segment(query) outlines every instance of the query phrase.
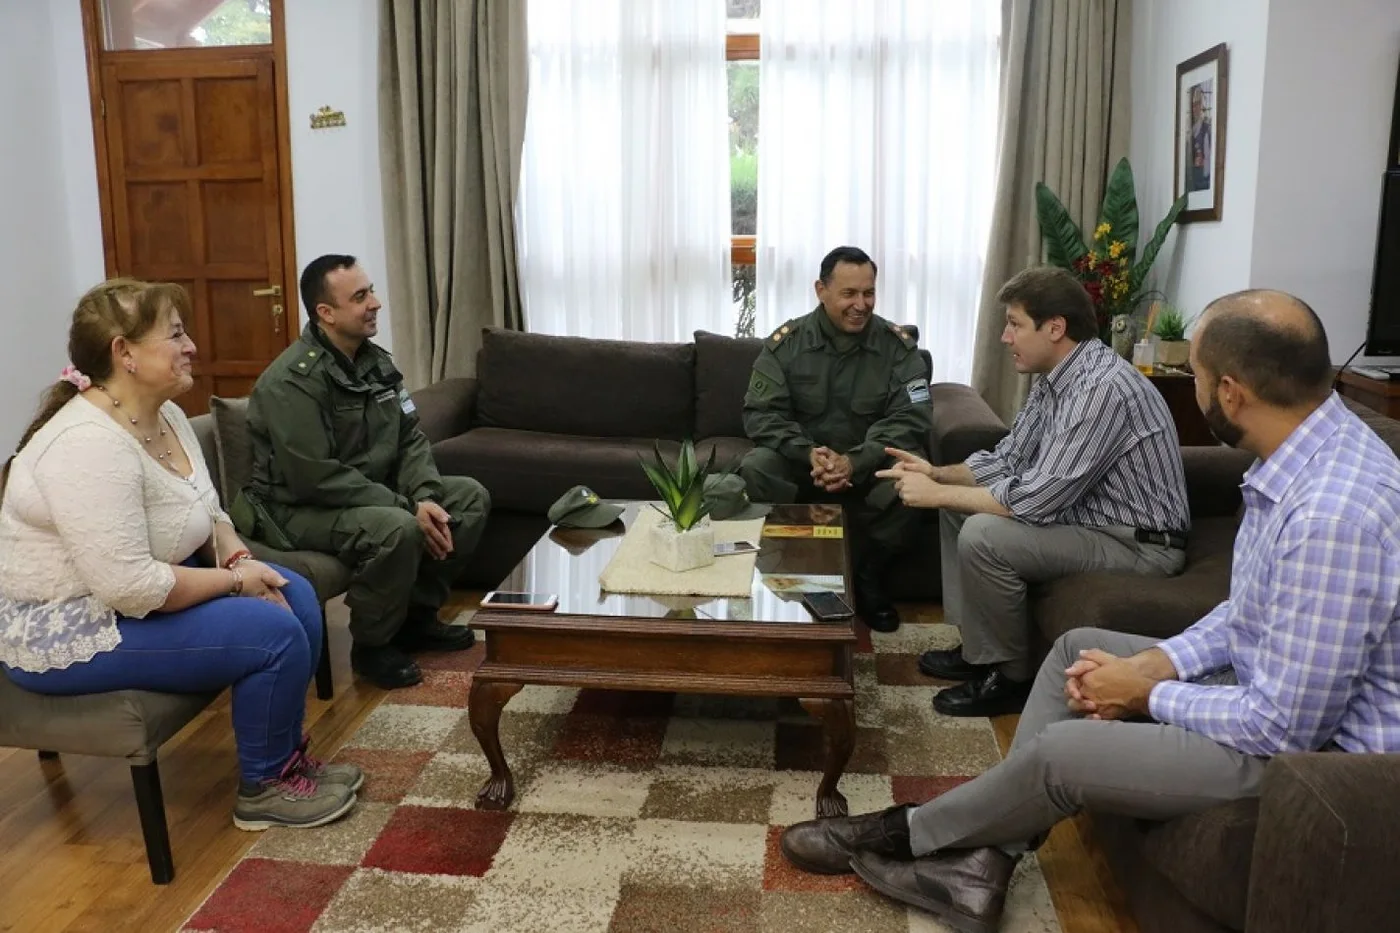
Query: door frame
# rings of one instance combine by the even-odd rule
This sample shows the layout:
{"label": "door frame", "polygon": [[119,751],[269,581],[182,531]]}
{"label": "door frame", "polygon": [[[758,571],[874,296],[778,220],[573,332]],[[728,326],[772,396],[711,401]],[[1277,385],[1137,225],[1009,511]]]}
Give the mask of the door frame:
{"label": "door frame", "polygon": [[[117,266],[115,216],[105,121],[103,64],[156,55],[167,61],[209,57],[247,58],[251,49],[261,56],[266,54],[263,46],[231,46],[214,48],[107,51],[103,49],[101,6],[102,0],[78,0],[81,7],[101,219],[105,272],[108,279],[121,273]],[[282,285],[286,310],[283,335],[288,346],[297,338],[301,330],[298,284],[299,271],[295,242],[284,0],[270,0],[271,23],[278,186],[280,202],[280,230],[283,242]]]}

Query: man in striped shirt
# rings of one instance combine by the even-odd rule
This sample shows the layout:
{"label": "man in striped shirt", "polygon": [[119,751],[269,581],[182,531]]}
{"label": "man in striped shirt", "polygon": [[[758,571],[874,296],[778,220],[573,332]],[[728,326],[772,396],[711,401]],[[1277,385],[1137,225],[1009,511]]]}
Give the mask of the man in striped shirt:
{"label": "man in striped shirt", "polygon": [[941,509],[943,602],[948,620],[961,628],[962,648],[925,652],[918,665],[926,675],[963,682],[934,697],[936,710],[950,716],[990,716],[1019,710],[1029,692],[1034,671],[1027,604],[1027,585],[1094,570],[1174,576],[1183,569],[1189,514],[1179,442],[1171,414],[1159,392],[1136,369],[1098,339],[1095,311],[1087,292],[1068,271],[1049,266],[1026,269],[1003,286],[997,299],[1007,307],[1003,337],[1019,372],[1042,374],[1008,435],[993,450],[975,453],[959,466],[935,467],[909,453],[894,451],[895,467],[877,475],[891,477],[905,505]]}
{"label": "man in striped shirt", "polygon": [[1260,457],[1244,476],[1245,516],[1236,540],[1229,598],[1186,631],[1165,641],[1094,629],[1077,629],[1060,638],[1040,670],[1007,759],[978,777],[921,806],[794,825],[783,835],[783,854],[806,870],[832,873],[853,869],[880,892],[935,913],[959,931],[994,931],[1019,854],[1039,844],[1056,822],[1083,810],[1165,821],[1237,799],[1256,797],[1270,756],[1293,752],[1400,753],[1400,460],[1332,391],[1330,355],[1321,323],[1307,304],[1282,293],[1250,291],[1224,297],[1206,310],[1191,350],[1198,403],[1218,438]]}

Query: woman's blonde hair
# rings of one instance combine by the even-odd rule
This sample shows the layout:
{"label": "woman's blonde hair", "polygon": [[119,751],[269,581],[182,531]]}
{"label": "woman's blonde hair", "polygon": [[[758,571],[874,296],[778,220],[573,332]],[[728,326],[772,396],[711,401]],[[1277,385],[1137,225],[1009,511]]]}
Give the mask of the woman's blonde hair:
{"label": "woman's blonde hair", "polygon": [[[73,313],[68,340],[68,354],[71,364],[95,384],[103,384],[111,378],[113,369],[111,343],[118,336],[131,340],[140,339],[177,311],[184,320],[190,316],[190,298],[181,286],[169,283],[149,283],[129,278],[116,278],[104,282],[89,290],[79,301]],[[79,393],[78,387],[66,380],[59,380],[47,389],[35,417],[22,436],[15,453],[23,449],[36,433],[68,402]],[[8,459],[0,483],[0,500],[2,500],[10,464]]]}

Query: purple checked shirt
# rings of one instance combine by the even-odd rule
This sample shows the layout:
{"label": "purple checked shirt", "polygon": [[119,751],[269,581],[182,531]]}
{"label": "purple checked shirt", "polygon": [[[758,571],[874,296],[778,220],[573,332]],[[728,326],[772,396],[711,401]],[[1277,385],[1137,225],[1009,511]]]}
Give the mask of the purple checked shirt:
{"label": "purple checked shirt", "polygon": [[[1334,394],[1294,431],[1269,459],[1256,462],[1244,476],[1245,517],[1235,543],[1230,597],[1185,632],[1160,644],[1181,678],[1156,684],[1150,695],[1150,712],[1156,720],[1188,729],[1255,757],[1319,749],[1331,742],[1350,752],[1400,752],[1400,462],[1387,446]],[[1239,685],[1215,686],[1189,682],[1232,667]]]}

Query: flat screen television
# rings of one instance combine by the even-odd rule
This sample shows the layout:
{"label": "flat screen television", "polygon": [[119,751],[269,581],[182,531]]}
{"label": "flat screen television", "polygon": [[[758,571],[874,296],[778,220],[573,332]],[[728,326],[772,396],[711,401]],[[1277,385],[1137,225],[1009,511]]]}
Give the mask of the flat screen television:
{"label": "flat screen television", "polygon": [[1400,170],[1391,170],[1383,176],[1381,205],[1366,347],[1368,356],[1400,356]]}

